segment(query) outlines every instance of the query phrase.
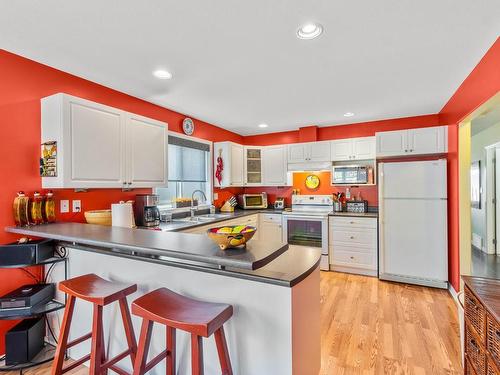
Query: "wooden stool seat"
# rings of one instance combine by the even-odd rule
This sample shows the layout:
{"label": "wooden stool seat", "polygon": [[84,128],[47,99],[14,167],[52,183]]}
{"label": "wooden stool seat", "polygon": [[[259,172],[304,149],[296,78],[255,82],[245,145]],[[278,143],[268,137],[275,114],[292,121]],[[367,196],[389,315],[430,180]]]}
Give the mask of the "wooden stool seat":
{"label": "wooden stool seat", "polygon": [[160,288],[136,299],[132,304],[132,313],[142,317],[165,325],[171,327],[179,329],[205,337],[209,337],[229,319],[233,313],[233,309],[231,305],[226,304],[205,302],[192,299],[178,294],[165,288]]}
{"label": "wooden stool seat", "polygon": [[[203,354],[202,337],[208,337],[214,334],[221,368],[223,375],[232,375],[232,370],[223,325],[233,315],[233,306],[226,304],[205,302],[192,299],[178,294],[165,288],[159,288],[135,300],[132,304],[132,313],[143,318],[137,353],[134,368],[134,375],[143,375],[166,357],[167,363],[167,375],[174,375],[176,371],[176,330],[180,329],[191,334],[191,366],[193,375],[203,375]],[[154,322],[166,325],[166,349],[150,361],[147,360],[153,326]]]}
{"label": "wooden stool seat", "polygon": [[[59,375],[71,370],[90,360],[90,366],[89,373],[93,375],[106,375],[110,369],[121,375],[129,374],[115,365],[129,355],[133,365],[134,364],[137,351],[137,346],[126,297],[137,290],[137,285],[126,284],[108,281],[94,274],[89,274],[70,279],[59,283],[59,289],[67,294],[68,298],[65,308],[54,359],[51,371],[51,375]],[[111,359],[106,358],[103,328],[103,310],[104,306],[116,301],[119,303],[121,313],[128,346],[126,350]],[[76,299],[80,299],[93,303],[93,310],[92,331],[68,343],[69,332],[73,315]],[[63,368],[64,356],[68,349],[83,342],[91,338],[91,353],[77,360]]]}
{"label": "wooden stool seat", "polygon": [[94,274],[88,274],[63,281],[59,283],[59,289],[64,292],[77,298],[96,304],[103,306],[123,298],[137,291],[137,285],[133,284],[128,284],[108,281]]}

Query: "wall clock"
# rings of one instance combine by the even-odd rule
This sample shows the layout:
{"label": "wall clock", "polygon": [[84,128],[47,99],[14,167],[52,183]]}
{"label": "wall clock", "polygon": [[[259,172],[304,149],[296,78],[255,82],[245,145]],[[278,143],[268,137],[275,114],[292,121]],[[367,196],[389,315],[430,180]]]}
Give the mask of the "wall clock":
{"label": "wall clock", "polygon": [[305,184],[308,189],[317,189],[320,183],[319,177],[316,175],[310,175],[306,177]]}
{"label": "wall clock", "polygon": [[186,135],[192,135],[194,132],[195,126],[193,120],[189,118],[185,118],[183,121],[182,126],[183,130]]}

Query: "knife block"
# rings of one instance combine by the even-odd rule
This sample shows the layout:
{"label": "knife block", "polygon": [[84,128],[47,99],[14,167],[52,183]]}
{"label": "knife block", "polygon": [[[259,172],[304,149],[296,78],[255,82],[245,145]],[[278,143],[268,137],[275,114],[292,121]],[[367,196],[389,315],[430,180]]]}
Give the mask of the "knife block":
{"label": "knife block", "polygon": [[230,201],[226,201],[222,207],[220,209],[221,212],[234,212],[234,207],[231,206],[229,202]]}

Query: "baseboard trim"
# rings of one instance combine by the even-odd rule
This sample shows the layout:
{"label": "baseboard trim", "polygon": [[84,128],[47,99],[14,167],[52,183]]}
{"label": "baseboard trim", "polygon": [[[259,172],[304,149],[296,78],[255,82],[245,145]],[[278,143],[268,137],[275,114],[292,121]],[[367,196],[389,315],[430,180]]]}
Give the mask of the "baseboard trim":
{"label": "baseboard trim", "polygon": [[448,286],[448,291],[458,308],[459,305],[458,296],[458,295],[457,291],[454,288],[450,282]]}

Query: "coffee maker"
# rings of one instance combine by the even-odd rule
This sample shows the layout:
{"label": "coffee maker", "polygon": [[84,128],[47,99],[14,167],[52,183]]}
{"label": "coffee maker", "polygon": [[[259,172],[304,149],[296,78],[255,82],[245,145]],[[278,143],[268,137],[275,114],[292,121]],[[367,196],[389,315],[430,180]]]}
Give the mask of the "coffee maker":
{"label": "coffee maker", "polygon": [[136,195],[134,210],[135,222],[137,226],[150,227],[154,227],[159,226],[160,222],[160,213],[158,208],[159,200],[159,196],[157,195],[139,194],[141,195]]}

